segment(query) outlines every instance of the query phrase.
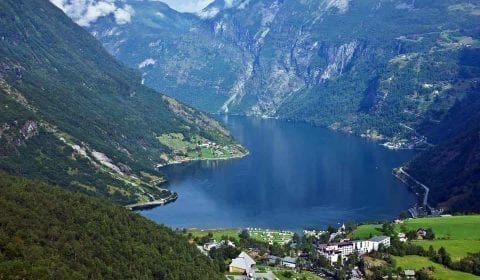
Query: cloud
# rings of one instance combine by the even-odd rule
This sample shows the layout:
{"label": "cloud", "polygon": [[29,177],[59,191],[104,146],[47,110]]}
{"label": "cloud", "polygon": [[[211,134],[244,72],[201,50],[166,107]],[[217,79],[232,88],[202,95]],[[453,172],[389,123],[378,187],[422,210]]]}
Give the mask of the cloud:
{"label": "cloud", "polygon": [[55,5],[61,9],[78,24],[82,26],[88,26],[99,18],[104,16],[113,15],[117,24],[122,24],[129,23],[134,14],[134,10],[130,5],[117,6],[114,0],[49,0]]}
{"label": "cloud", "polygon": [[199,12],[213,2],[213,0],[163,0],[162,2],[168,4],[171,8],[181,12],[197,13]]}

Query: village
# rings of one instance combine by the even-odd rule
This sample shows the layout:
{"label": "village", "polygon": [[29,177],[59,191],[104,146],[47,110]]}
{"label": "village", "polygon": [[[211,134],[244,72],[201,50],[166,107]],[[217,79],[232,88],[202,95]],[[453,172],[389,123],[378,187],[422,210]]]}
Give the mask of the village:
{"label": "village", "polygon": [[[364,279],[364,273],[355,265],[346,272],[344,268],[351,258],[356,260],[373,252],[389,248],[391,244],[391,237],[380,235],[365,239],[359,239],[351,240],[346,237],[350,235],[352,229],[343,224],[337,230],[330,227],[326,230],[304,230],[302,235],[289,231],[254,228],[247,228],[240,231],[236,237],[233,230],[229,230],[212,232],[204,231],[191,232],[187,234],[196,242],[198,248],[206,255],[216,258],[220,255],[221,263],[228,264],[225,268],[226,279],[236,280],[251,279],[271,280],[283,279]],[[397,235],[404,242],[408,241],[404,233]],[[351,278],[345,278],[338,277],[340,273]]]}
{"label": "village", "polygon": [[220,144],[209,140],[199,135],[195,135],[188,137],[181,133],[169,133],[167,134],[158,135],[157,139],[160,143],[166,146],[171,150],[171,154],[163,153],[161,158],[164,163],[157,165],[158,168],[171,164],[177,164],[197,160],[215,160],[228,159],[242,157],[249,153],[241,145],[235,144]]}
{"label": "village", "polygon": [[[242,229],[217,229],[213,230],[197,229],[183,229],[182,232],[202,253],[211,258],[212,262],[218,266],[228,280],[280,280],[295,279],[299,280],[340,279],[463,279],[470,274],[462,273],[453,261],[468,257],[467,249],[456,249],[459,243],[465,243],[473,253],[479,250],[479,244],[474,240],[467,239],[478,237],[480,216],[460,216],[444,215],[435,217],[409,218],[401,214],[398,218],[391,221],[367,224],[339,223],[337,227],[329,226],[325,229],[309,229],[298,232],[250,227]],[[445,240],[445,238],[454,238],[451,242],[442,241],[446,248],[433,246],[435,240]]]}

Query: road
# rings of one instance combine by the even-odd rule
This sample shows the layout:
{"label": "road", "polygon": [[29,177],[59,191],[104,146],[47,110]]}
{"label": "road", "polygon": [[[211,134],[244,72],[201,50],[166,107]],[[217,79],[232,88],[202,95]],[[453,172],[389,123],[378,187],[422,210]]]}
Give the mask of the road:
{"label": "road", "polygon": [[430,191],[428,187],[417,180],[410,175],[402,169],[404,168],[402,167],[400,167],[399,170],[399,172],[403,174],[412,180],[417,184],[421,186],[421,187],[425,189],[425,192],[423,200],[423,205],[426,206],[427,206],[428,200],[429,191]]}

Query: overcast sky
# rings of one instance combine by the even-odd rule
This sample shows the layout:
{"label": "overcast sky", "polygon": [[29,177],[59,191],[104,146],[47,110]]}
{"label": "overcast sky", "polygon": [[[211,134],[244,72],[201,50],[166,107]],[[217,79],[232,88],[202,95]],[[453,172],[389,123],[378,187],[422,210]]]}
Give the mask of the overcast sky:
{"label": "overcast sky", "polygon": [[198,12],[200,11],[213,1],[214,0],[161,0],[161,1],[166,3],[172,8],[178,11],[183,12]]}

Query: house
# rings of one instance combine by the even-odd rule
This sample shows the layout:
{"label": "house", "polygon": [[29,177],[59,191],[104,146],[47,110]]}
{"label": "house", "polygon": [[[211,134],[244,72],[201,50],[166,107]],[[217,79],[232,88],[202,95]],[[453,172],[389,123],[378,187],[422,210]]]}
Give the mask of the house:
{"label": "house", "polygon": [[203,245],[203,249],[208,252],[212,249],[215,248],[219,248],[220,246],[221,245],[214,240],[212,240],[208,242]]}
{"label": "house", "polygon": [[414,270],[404,270],[404,275],[406,279],[415,279],[415,274],[416,274]]}
{"label": "house", "polygon": [[319,253],[321,255],[324,257],[332,264],[337,262],[340,256],[340,252],[338,251],[324,251],[320,250]]}
{"label": "house", "polygon": [[417,239],[424,239],[426,237],[427,233],[427,231],[425,229],[421,228],[420,228],[416,231]]}
{"label": "house", "polygon": [[377,251],[382,244],[385,247],[390,247],[390,237],[384,236],[375,236],[368,240],[357,240],[353,241],[345,240],[341,240],[343,241],[338,243],[322,244],[318,245],[317,249],[319,253],[326,258],[332,263],[338,262],[339,257],[345,259],[349,256],[355,253],[362,255],[369,253],[373,251]]}
{"label": "house", "polygon": [[338,250],[341,252],[342,256],[348,256],[353,254],[354,253],[354,249],[353,242],[349,241],[344,241],[337,244],[337,246]]}
{"label": "house", "polygon": [[374,250],[374,244],[369,240],[356,240],[358,241],[353,241],[354,251],[358,253],[359,255],[363,255],[368,253]]}
{"label": "house", "polygon": [[372,242],[373,248],[373,250],[377,251],[379,249],[380,245],[382,245],[386,248],[390,247],[391,243],[390,237],[386,236],[375,236],[368,240],[371,242]]}
{"label": "house", "polygon": [[282,266],[290,268],[296,268],[296,264],[297,260],[298,259],[294,258],[287,256],[288,257],[284,257],[281,261]]}
{"label": "house", "polygon": [[273,266],[281,265],[282,261],[282,258],[272,255],[270,255],[269,257],[268,255],[267,263],[268,265]]}
{"label": "house", "polygon": [[227,247],[231,247],[235,248],[235,245],[232,241],[228,240],[222,240],[220,243],[221,246]]}
{"label": "house", "polygon": [[397,236],[400,242],[404,242],[408,241],[408,238],[407,238],[405,233],[398,233]]}
{"label": "house", "polygon": [[249,255],[244,252],[241,252],[238,256],[237,258],[233,259],[230,265],[229,266],[229,272],[232,273],[240,273],[245,274],[248,276],[253,276],[253,273],[256,267],[256,263]]}

